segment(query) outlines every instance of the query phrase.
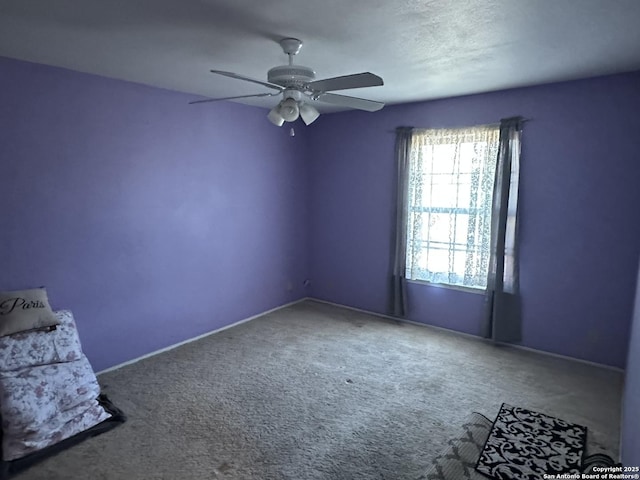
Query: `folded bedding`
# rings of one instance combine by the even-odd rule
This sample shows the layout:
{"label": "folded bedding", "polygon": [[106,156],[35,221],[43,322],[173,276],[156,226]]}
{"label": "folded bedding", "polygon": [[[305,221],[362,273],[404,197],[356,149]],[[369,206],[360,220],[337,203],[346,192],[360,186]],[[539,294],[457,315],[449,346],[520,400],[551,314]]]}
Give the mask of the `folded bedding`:
{"label": "folded bedding", "polygon": [[18,333],[8,336],[0,337],[0,371],[11,371],[27,367],[75,361],[80,359],[83,355],[80,341],[72,313],[67,310],[53,312],[59,324],[48,329],[34,330]]}
{"label": "folded bedding", "polygon": [[[100,387],[89,361],[83,353],[72,313],[66,310],[54,312],[58,324],[48,327],[0,337],[0,415],[2,422],[2,454],[3,470],[10,471],[6,465],[19,462],[28,466],[30,457],[43,458],[42,452],[55,445],[68,444],[70,439],[81,436],[82,432],[98,429],[100,433],[108,429],[99,425],[112,418],[112,414],[103,408],[104,398],[100,394]],[[118,411],[118,422],[124,421],[124,416]]]}
{"label": "folded bedding", "polygon": [[100,388],[94,373],[84,354],[80,359],[70,362],[48,365],[32,366],[8,372],[0,371],[0,414],[2,418],[3,437],[2,448],[4,460],[13,460],[67,438],[95,425],[110,417],[98,403],[97,398],[100,393]]}

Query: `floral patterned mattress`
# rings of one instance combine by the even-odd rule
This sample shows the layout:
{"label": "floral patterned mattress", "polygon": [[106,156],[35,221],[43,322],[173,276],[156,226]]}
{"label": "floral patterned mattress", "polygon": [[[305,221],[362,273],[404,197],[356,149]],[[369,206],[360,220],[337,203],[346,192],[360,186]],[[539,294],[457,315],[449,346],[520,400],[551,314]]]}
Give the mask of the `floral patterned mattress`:
{"label": "floral patterned mattress", "polygon": [[111,416],[98,402],[97,398],[100,393],[100,388],[92,368],[82,351],[73,316],[70,311],[57,311],[56,315],[61,322],[54,331],[34,331],[0,337],[0,415],[2,419],[2,461],[11,461],[57,443],[86,430],[106,420]]}

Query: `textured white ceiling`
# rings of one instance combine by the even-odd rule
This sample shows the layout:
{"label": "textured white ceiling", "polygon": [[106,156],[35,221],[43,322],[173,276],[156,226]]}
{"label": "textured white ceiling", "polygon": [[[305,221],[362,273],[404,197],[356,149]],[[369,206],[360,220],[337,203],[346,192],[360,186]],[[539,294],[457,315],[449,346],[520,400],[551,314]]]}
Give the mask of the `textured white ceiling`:
{"label": "textured white ceiling", "polygon": [[[305,43],[295,62],[315,68],[318,79],[370,70],[384,78],[385,86],[339,92],[393,104],[496,90],[640,69],[640,0],[315,0],[1,0],[0,5],[0,55],[211,97],[217,97],[265,92],[262,87],[208,73],[212,67],[266,80],[266,70],[287,60],[276,41],[287,36],[299,37]],[[278,102],[273,97],[243,102],[268,107]]]}

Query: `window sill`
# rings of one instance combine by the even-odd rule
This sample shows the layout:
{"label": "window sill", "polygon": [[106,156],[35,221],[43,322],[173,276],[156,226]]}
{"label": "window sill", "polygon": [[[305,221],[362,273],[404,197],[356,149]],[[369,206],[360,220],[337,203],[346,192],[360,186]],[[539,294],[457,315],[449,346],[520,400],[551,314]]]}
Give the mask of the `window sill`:
{"label": "window sill", "polygon": [[408,283],[412,283],[434,287],[460,291],[468,293],[483,295],[486,293],[486,289],[447,284],[439,283],[434,283],[422,280],[410,279],[406,279]]}

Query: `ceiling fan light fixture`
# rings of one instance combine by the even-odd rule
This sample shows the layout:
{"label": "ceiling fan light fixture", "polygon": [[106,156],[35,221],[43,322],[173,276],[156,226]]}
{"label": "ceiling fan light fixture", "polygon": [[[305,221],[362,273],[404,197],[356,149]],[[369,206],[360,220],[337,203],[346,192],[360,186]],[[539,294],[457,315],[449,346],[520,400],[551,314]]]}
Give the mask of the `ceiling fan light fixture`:
{"label": "ceiling fan light fixture", "polygon": [[279,112],[280,104],[279,104],[268,112],[268,119],[275,125],[280,127],[283,125],[285,120]]}
{"label": "ceiling fan light fixture", "polygon": [[320,114],[317,109],[312,106],[308,104],[304,103],[304,104],[300,105],[299,109],[300,115],[302,119],[306,125],[310,125],[312,123],[318,118]]}
{"label": "ceiling fan light fixture", "polygon": [[298,103],[292,98],[288,98],[281,102],[278,111],[279,115],[287,122],[292,122],[296,120],[299,116],[300,111],[299,110]]}

